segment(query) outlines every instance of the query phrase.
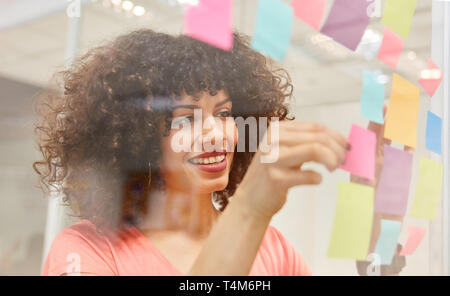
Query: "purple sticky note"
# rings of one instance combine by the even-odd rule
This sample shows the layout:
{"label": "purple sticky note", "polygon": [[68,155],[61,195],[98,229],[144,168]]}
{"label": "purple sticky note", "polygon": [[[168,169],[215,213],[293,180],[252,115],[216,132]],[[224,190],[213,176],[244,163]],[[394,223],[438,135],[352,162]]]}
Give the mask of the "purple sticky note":
{"label": "purple sticky note", "polygon": [[371,3],[365,0],[335,0],[328,17],[324,25],[321,30],[322,33],[332,38],[336,41],[353,51],[355,50],[360,42],[369,23],[370,19],[368,11],[368,7]]}
{"label": "purple sticky note", "polygon": [[408,197],[412,171],[413,157],[411,153],[385,145],[384,148],[384,162],[375,197],[375,212],[395,215],[404,217],[407,209]]}
{"label": "purple sticky note", "polygon": [[372,180],[375,176],[375,168],[376,146],[376,136],[374,132],[353,124],[349,136],[349,142],[351,146],[351,150],[347,152],[345,163],[340,168],[358,176]]}
{"label": "purple sticky note", "polygon": [[199,0],[198,5],[189,5],[185,13],[184,26],[184,30],[186,35],[201,41],[225,50],[231,50],[233,45],[232,20],[232,0]]}

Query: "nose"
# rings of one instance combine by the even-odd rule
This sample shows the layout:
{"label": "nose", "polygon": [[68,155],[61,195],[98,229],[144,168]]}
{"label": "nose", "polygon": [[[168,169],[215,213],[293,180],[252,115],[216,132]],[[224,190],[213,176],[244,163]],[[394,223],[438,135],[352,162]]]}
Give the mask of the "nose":
{"label": "nose", "polygon": [[224,134],[224,128],[222,123],[220,119],[216,117],[212,116],[207,116],[204,121],[203,125],[202,136],[202,140],[203,148],[208,152],[225,149],[223,146]]}

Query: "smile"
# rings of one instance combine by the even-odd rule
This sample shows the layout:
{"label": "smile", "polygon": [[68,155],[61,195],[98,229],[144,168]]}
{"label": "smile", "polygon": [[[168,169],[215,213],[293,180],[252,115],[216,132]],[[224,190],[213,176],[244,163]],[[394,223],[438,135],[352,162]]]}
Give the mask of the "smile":
{"label": "smile", "polygon": [[200,157],[194,158],[189,160],[190,163],[195,164],[213,164],[222,162],[225,159],[225,155],[220,155],[218,156],[204,157]]}
{"label": "smile", "polygon": [[203,154],[188,160],[188,162],[192,164],[197,168],[203,171],[210,172],[219,172],[225,170],[227,166],[226,152],[213,152],[211,153],[205,153]]}

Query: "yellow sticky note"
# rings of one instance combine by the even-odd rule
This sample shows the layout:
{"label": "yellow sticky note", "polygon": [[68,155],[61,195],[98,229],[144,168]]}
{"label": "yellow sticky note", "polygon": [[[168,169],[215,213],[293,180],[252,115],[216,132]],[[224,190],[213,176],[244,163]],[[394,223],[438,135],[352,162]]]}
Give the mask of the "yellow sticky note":
{"label": "yellow sticky note", "polygon": [[365,260],[368,254],[369,245],[370,241],[372,228],[374,207],[374,189],[371,187],[354,183],[340,182],[338,186],[338,195],[336,211],[327,256],[334,258],[345,258],[357,260]]}
{"label": "yellow sticky note", "polygon": [[443,179],[443,167],[442,163],[421,157],[420,162],[420,166],[419,177],[414,200],[410,213],[411,218],[412,217],[430,220],[434,220],[440,202]]}
{"label": "yellow sticky note", "polygon": [[411,147],[416,147],[417,143],[417,135],[418,115],[419,109],[420,89],[405,79],[394,73],[391,94],[389,105],[386,116],[385,129],[384,137]]}
{"label": "yellow sticky note", "polygon": [[417,0],[386,0],[383,13],[383,17],[381,22],[399,35],[405,39],[408,39],[413,16],[417,5]]}

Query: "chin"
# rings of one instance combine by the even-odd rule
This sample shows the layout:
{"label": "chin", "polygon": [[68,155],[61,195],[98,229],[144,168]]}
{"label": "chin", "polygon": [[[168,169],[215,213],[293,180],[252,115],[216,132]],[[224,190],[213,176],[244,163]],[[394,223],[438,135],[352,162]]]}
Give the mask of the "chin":
{"label": "chin", "polygon": [[204,193],[210,193],[223,190],[227,187],[228,183],[228,176],[224,176],[224,177],[213,179],[198,178],[193,185],[193,187],[197,187],[198,191]]}

